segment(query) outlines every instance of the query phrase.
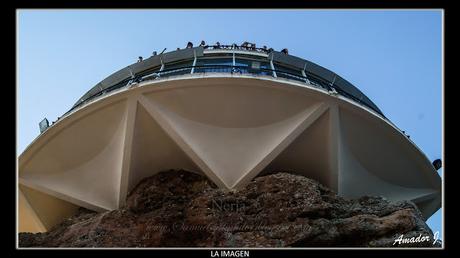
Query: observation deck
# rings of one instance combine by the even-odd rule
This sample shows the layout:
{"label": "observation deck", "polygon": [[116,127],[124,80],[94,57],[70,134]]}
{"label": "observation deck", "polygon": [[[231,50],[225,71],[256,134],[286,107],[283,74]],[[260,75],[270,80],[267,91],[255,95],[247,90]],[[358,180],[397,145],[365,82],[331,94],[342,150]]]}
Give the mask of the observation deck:
{"label": "observation deck", "polygon": [[385,116],[374,103],[357,88],[335,73],[307,60],[275,51],[270,51],[260,48],[247,48],[234,45],[219,45],[184,49],[159,55],[153,56],[141,62],[135,63],[116,72],[105,79],[92,88],[77,101],[69,112],[111,91],[126,87],[134,83],[162,78],[170,76],[199,73],[223,73],[250,74],[298,81],[328,91],[334,91],[345,97],[371,109],[383,117]]}

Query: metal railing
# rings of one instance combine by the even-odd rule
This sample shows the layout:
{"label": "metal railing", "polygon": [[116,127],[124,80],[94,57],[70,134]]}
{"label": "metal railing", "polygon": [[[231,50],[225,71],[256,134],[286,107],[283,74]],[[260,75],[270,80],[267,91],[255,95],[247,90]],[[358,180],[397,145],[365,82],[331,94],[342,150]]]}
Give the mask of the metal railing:
{"label": "metal railing", "polygon": [[207,50],[207,49],[220,50],[218,49],[229,50],[239,50],[254,51],[258,52],[267,53],[267,54],[275,50],[271,49],[263,48],[259,48],[251,46],[245,46],[233,44],[231,45],[206,45],[202,47]]}
{"label": "metal railing", "polygon": [[166,69],[159,71],[155,71],[128,79],[102,90],[95,94],[85,99],[81,100],[81,102],[74,106],[67,112],[64,115],[70,112],[76,108],[85,104],[96,98],[114,90],[128,86],[134,83],[138,83],[144,81],[154,80],[160,78],[165,77],[182,75],[194,73],[219,73],[242,74],[252,74],[273,77],[274,72],[278,78],[279,77],[286,79],[298,81],[303,83],[307,83],[316,87],[329,91],[336,91],[338,94],[357,102],[375,111],[383,116],[383,114],[365,102],[349,93],[333,85],[333,84],[324,79],[307,72],[305,76],[275,69],[259,68],[253,68],[249,66],[217,65],[197,65],[193,66],[187,66],[176,68]]}

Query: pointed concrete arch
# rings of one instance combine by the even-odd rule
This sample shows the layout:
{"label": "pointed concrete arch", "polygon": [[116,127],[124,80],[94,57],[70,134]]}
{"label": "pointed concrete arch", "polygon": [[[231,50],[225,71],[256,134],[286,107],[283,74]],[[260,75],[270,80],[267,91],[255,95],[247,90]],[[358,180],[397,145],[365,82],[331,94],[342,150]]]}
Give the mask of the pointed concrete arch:
{"label": "pointed concrete arch", "polygon": [[[341,153],[346,154],[357,164],[359,163],[366,171],[372,171],[372,175],[394,185],[409,188],[432,189],[434,190],[439,189],[440,179],[438,175],[432,173],[432,165],[427,166],[427,160],[420,155],[417,155],[416,151],[404,135],[394,133],[391,128],[382,121],[374,119],[370,119],[359,112],[346,108],[340,108],[341,142],[344,149]],[[413,180],[416,178],[422,178],[425,180]],[[407,160],[407,156],[414,157]]]}
{"label": "pointed concrete arch", "polygon": [[19,232],[46,232],[47,230],[42,221],[37,215],[35,211],[31,206],[29,202],[24,195],[21,189],[18,189],[18,228]]}
{"label": "pointed concrete arch", "polygon": [[308,125],[297,137],[292,143],[288,146],[265,168],[263,173],[268,173],[284,171],[302,175],[314,179],[323,184],[332,188],[333,175],[337,172],[333,172],[330,163],[331,156],[330,145],[330,108],[326,102],[321,105],[328,108],[317,109],[318,111]]}
{"label": "pointed concrete arch", "polygon": [[[245,87],[230,85],[215,85],[208,87],[191,87],[175,91],[163,91],[158,93],[142,95],[140,102],[150,110],[153,116],[167,124],[170,132],[180,144],[188,147],[190,156],[205,173],[219,185],[228,189],[243,185],[263,169],[268,162],[279,152],[280,147],[293,140],[296,133],[300,133],[299,128],[307,126],[319,111],[324,111],[325,107],[321,104],[288,91],[261,89],[257,87]],[[264,99],[267,104],[261,103],[256,99]],[[251,101],[240,98],[248,95]],[[241,105],[234,105],[237,101]]]}
{"label": "pointed concrete arch", "polygon": [[46,232],[54,226],[61,222],[63,218],[69,217],[75,213],[79,207],[79,206],[47,194],[28,187],[20,184],[18,191],[18,195],[19,225],[19,232]]}
{"label": "pointed concrete arch", "polygon": [[[343,196],[354,198],[365,195],[382,196],[392,201],[403,200],[410,200],[415,202],[427,219],[438,208],[440,201],[440,182],[439,177],[434,177],[423,163],[422,157],[416,154],[407,141],[399,141],[404,135],[391,133],[390,128],[379,121],[367,119],[357,112],[347,108],[339,109],[340,129],[338,133],[340,134],[339,157],[338,193]],[[406,159],[405,152],[412,157],[410,161]],[[422,177],[426,180],[413,180]]]}
{"label": "pointed concrete arch", "polygon": [[135,116],[132,147],[131,154],[131,165],[129,172],[128,191],[132,189],[141,180],[158,172],[173,169],[182,169],[200,174],[204,174],[185,153],[163,129],[155,119],[151,115],[143,104],[137,102],[137,111]]}
{"label": "pointed concrete arch", "polygon": [[[110,210],[118,207],[124,139],[126,124],[126,99],[107,106],[102,107],[92,112],[57,132],[42,148],[38,150],[32,158],[25,163],[19,177],[21,183],[30,187],[42,190],[49,194],[56,194],[65,199],[87,208],[98,210]],[[68,151],[69,146],[72,146],[72,151]]]}
{"label": "pointed concrete arch", "polygon": [[[316,127],[317,121],[321,119],[330,107],[325,103],[317,103],[316,105],[312,106],[300,114],[301,120],[295,125],[289,128],[289,132],[281,135],[278,144],[269,150],[268,154],[250,171],[242,176],[238,182],[233,186],[238,188],[242,187],[248,183],[256,176],[264,170],[267,171],[284,171],[289,170],[293,172],[298,171],[304,171],[304,169],[294,168],[297,165],[288,163],[283,163],[287,160],[286,153],[290,153],[288,155],[295,153],[305,153],[303,150],[297,149],[297,142],[301,142],[305,135],[310,135],[310,128]],[[306,156],[303,155],[299,160],[305,161]],[[301,148],[305,149],[305,145],[301,144]]]}

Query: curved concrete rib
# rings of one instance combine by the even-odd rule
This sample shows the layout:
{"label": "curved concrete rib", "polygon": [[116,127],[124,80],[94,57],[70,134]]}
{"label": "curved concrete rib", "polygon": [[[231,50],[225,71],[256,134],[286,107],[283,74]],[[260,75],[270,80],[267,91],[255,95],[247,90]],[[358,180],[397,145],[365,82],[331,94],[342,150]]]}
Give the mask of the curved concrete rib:
{"label": "curved concrete rib", "polygon": [[[122,101],[97,110],[87,115],[79,121],[64,128],[48,141],[24,166],[19,176],[20,183],[39,189],[51,194],[56,194],[68,200],[90,209],[105,210],[118,209],[120,183],[121,179],[121,169],[124,143],[126,111],[126,101]],[[69,146],[72,146],[72,151],[68,151]]]}
{"label": "curved concrete rib", "polygon": [[132,145],[130,160],[129,176],[127,179],[127,186],[128,190],[132,190],[135,185],[141,180],[158,172],[173,169],[182,169],[200,174],[202,174],[201,170],[194,163],[187,155],[184,151],[170,136],[173,131],[169,130],[169,135],[156,119],[152,115],[153,111],[141,97],[139,103],[137,103],[137,112],[135,115]]}
{"label": "curved concrete rib", "polygon": [[21,190],[22,189],[18,189],[18,220],[20,221],[19,226],[19,232],[46,232],[47,230],[42,221],[38,216],[37,213],[26,198]]}
{"label": "curved concrete rib", "polygon": [[[337,130],[340,139],[338,151],[339,159],[338,194],[347,197],[356,197],[367,195],[383,196],[391,200],[413,200],[418,206],[425,202],[425,207],[421,210],[426,219],[439,207],[440,187],[440,178],[431,176],[431,171],[426,171],[429,167],[423,165],[421,160],[413,156],[416,161],[407,159],[401,155],[404,151],[409,152],[408,145],[401,145],[399,139],[400,135],[389,134],[388,129],[377,122],[358,118],[358,114],[349,110],[340,110],[338,118],[340,122],[340,130]],[[426,180],[413,180],[421,175]]]}
{"label": "curved concrete rib", "polygon": [[133,142],[135,121],[137,112],[137,97],[136,95],[128,97],[126,111],[125,127],[124,144],[122,161],[121,170],[121,175],[119,191],[118,200],[118,208],[124,205],[126,201],[126,197],[128,193],[129,189],[129,185],[130,171],[132,147]]}
{"label": "curved concrete rib", "polygon": [[[313,120],[309,124],[296,138],[292,143],[285,148],[263,170],[263,174],[274,172],[284,171],[302,175],[315,180],[335,190],[333,182],[335,179],[331,176],[337,174],[330,163],[331,155],[331,149],[329,136],[330,134],[330,117],[331,107],[327,108],[318,109]],[[324,103],[322,107],[328,107],[328,103]]]}
{"label": "curved concrete rib", "polygon": [[[141,96],[140,101],[160,123],[167,126],[167,130],[179,145],[187,147],[189,155],[196,163],[217,185],[229,189],[241,186],[253,177],[301,132],[323,112],[328,108],[324,104],[311,102],[303,100],[303,109],[296,108],[296,113],[288,117],[280,117],[281,120],[266,124],[267,119],[263,119],[265,112],[258,113],[257,117],[264,122],[261,127],[253,124],[248,128],[243,118],[237,118],[241,120],[240,124],[233,123],[233,126],[246,126],[242,128],[224,126],[229,121],[221,117],[221,123],[206,123],[202,121],[197,122],[194,116],[181,114],[167,103],[162,103],[152,96],[152,97]],[[284,99],[284,106],[288,105],[289,99]],[[213,106],[207,108],[219,108],[216,102]],[[230,116],[226,119],[235,119]]]}
{"label": "curved concrete rib", "polygon": [[[247,173],[242,175],[238,181],[231,188],[240,188],[246,185],[283,151],[303,132],[309,128],[318,119],[328,108],[327,103],[318,103],[302,112],[299,116],[300,120],[289,128],[289,132],[285,134],[281,134],[279,138],[279,143],[274,147],[268,150],[268,153]],[[272,128],[275,130],[277,128]]]}
{"label": "curved concrete rib", "polygon": [[[433,165],[421,155],[416,155],[416,149],[409,145],[407,137],[401,134],[395,134],[393,130],[382,121],[367,118],[360,113],[353,110],[340,108],[340,113],[341,137],[343,146],[347,147],[347,152],[351,153],[353,158],[363,166],[368,171],[372,171],[373,175],[387,182],[404,187],[415,188],[425,188],[440,189],[441,180],[437,173],[433,173]],[[425,180],[417,180],[422,178]],[[411,159],[406,158],[411,156]]]}
{"label": "curved concrete rib", "polygon": [[158,121],[158,125],[166,132],[168,136],[172,138],[174,141],[190,158],[206,175],[210,180],[214,182],[217,186],[222,187],[226,186],[224,182],[212,172],[212,170],[202,158],[198,155],[196,153],[193,149],[180,134],[178,134],[173,125],[172,125],[160,114],[155,106],[147,99],[143,95],[139,95],[139,102],[152,117],[156,121]]}
{"label": "curved concrete rib", "polygon": [[79,206],[76,205],[56,197],[28,187],[21,184],[18,190],[19,196],[18,204],[20,220],[19,227],[19,231],[32,232],[44,232],[50,229],[55,225],[61,222],[63,218],[67,217],[75,213]]}

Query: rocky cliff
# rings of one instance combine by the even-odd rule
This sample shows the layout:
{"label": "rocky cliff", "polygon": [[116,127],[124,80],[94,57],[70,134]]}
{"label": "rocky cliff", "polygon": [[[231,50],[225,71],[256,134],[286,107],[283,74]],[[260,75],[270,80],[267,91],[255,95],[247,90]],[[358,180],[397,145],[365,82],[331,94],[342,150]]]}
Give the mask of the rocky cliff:
{"label": "rocky cliff", "polygon": [[67,219],[47,233],[19,233],[19,247],[313,247],[372,247],[439,246],[439,242],[433,245],[433,234],[423,220],[421,214],[414,204],[408,201],[400,202],[390,202],[380,197],[362,197],[358,199],[344,199],[315,181],[305,177],[286,173],[279,173],[257,177],[243,189],[236,191],[225,191],[218,188],[203,176],[184,171],[166,171],[145,179],[138,184],[128,197],[126,206],[121,209],[102,213],[97,213],[82,209],[74,216]]}

